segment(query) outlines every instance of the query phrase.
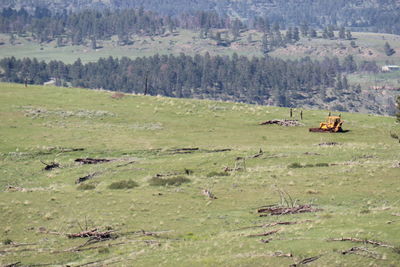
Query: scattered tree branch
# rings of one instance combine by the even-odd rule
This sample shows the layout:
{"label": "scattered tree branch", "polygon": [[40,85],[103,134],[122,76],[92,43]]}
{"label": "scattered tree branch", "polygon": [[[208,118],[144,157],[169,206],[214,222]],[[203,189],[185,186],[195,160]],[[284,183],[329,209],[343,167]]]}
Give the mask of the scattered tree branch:
{"label": "scattered tree branch", "polygon": [[296,267],[300,265],[304,265],[312,262],[317,260],[322,256],[320,255],[318,256],[312,257],[304,259],[297,263],[290,265],[290,267]]}
{"label": "scattered tree branch", "polygon": [[302,221],[295,221],[289,222],[291,221],[281,222],[276,222],[265,224],[252,226],[240,228],[236,230],[243,230],[255,228],[266,228],[275,226],[280,225],[291,225],[303,223],[312,222],[311,220],[306,220]]}
{"label": "scattered tree branch", "polygon": [[367,257],[376,259],[380,259],[382,258],[378,253],[371,251],[366,248],[360,247],[353,247],[349,249],[341,252],[342,255],[353,254],[354,254]]}
{"label": "scattered tree branch", "polygon": [[266,214],[261,214],[260,217],[262,217],[272,215],[280,215],[293,214],[311,212],[316,212],[321,210],[322,209],[315,208],[310,205],[298,205],[300,206],[291,207],[287,207],[277,206],[266,208],[262,208],[258,210],[258,213],[268,213]]}
{"label": "scattered tree branch", "polygon": [[249,237],[257,237],[268,236],[278,232],[279,230],[280,232],[280,229],[276,229],[278,230],[275,230],[259,234],[253,234],[246,236]]}
{"label": "scattered tree branch", "polygon": [[364,239],[352,238],[333,238],[331,239],[326,240],[329,241],[347,241],[359,243],[370,244],[376,246],[392,248],[394,248],[394,246],[378,241]]}

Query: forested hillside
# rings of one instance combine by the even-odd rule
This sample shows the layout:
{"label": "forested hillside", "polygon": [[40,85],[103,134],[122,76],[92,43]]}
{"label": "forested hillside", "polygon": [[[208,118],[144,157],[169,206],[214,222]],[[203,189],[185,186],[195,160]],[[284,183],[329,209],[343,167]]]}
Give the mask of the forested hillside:
{"label": "forested hillside", "polygon": [[330,25],[351,27],[359,30],[400,34],[400,5],[398,1],[394,0],[369,0],[365,1],[353,0],[338,0],[334,1],[320,0],[305,0],[301,1],[293,0],[241,0],[237,1],[229,0],[170,0],[166,1],[154,0],[137,0],[133,1],[121,0],[94,1],[94,0],[69,1],[63,0],[54,1],[44,0],[33,1],[29,0],[5,0],[0,3],[0,8],[5,7],[15,7],[19,8],[34,3],[34,4],[49,7],[53,10],[63,10],[78,11],[87,8],[108,9],[106,8],[117,9],[136,8],[143,7],[148,10],[156,11],[162,14],[175,16],[185,13],[192,13],[201,10],[209,11],[213,10],[218,12],[222,16],[226,15],[252,23],[252,19],[257,16],[267,16],[273,22],[278,22],[283,27],[303,24],[305,23],[313,26],[322,28]]}
{"label": "forested hillside", "polygon": [[[219,2],[216,6],[210,1],[201,1],[191,6],[192,10],[168,11],[169,2],[164,2],[156,8],[156,1],[143,2],[107,1],[91,5],[90,1],[69,2],[57,1],[45,6],[46,1],[31,3],[27,1],[9,1],[0,6],[0,32],[8,35],[11,49],[17,49],[23,37],[25,44],[34,42],[40,44],[40,52],[48,44],[56,48],[84,46],[95,52],[126,46],[125,52],[106,59],[94,58],[90,64],[84,64],[79,60],[73,64],[57,61],[40,62],[35,59],[24,59],[6,58],[1,60],[1,81],[42,84],[53,78],[58,86],[71,86],[156,95],[218,99],[280,106],[322,108],[344,111],[369,112],[384,114],[394,114],[395,109],[393,91],[381,94],[367,91],[373,87],[362,75],[376,75],[380,68],[376,62],[396,65],[396,50],[391,47],[385,36],[379,37],[387,43],[381,45],[382,52],[362,47],[363,41],[353,37],[352,29],[396,32],[399,17],[394,14],[399,11],[397,2],[365,2],[352,5],[348,2],[340,1],[324,5],[323,1],[283,2]],[[378,85],[375,78],[375,87],[397,91],[399,81],[393,76],[390,81]],[[203,46],[202,50],[172,52],[176,49],[191,48],[199,39]],[[183,35],[188,30],[197,35],[185,41],[167,38]],[[292,50],[304,53],[296,60],[286,60],[285,54]],[[338,42],[335,49],[328,51],[322,40]],[[367,20],[368,16],[378,16],[376,12],[381,10],[386,16],[382,19]],[[221,48],[231,48],[231,58],[220,55]],[[245,47],[251,48],[253,58],[248,54],[240,52],[244,57],[235,54]],[[150,40],[152,52],[143,57],[143,52]],[[304,44],[315,41],[319,48],[309,47]],[[218,48],[219,53],[208,53],[210,47]],[[270,54],[281,55],[284,59],[273,59]],[[161,54],[175,54],[158,56],[158,48],[163,49]],[[130,55],[134,50],[138,57],[123,54],[127,51]],[[1,47],[6,48],[5,42],[0,42]],[[237,9],[248,13],[232,12]],[[336,16],[336,10],[344,11]],[[379,25],[379,30],[370,25]],[[266,15],[261,10],[268,10]],[[385,53],[385,58],[379,55]]]}
{"label": "forested hillside", "polygon": [[299,60],[285,60],[269,57],[252,59],[234,54],[233,57],[210,56],[209,54],[192,56],[182,54],[179,56],[167,55],[130,59],[125,57],[120,59],[111,57],[93,62],[84,64],[79,60],[72,64],[65,64],[60,61],[40,62],[35,59],[25,59],[5,58],[0,61],[0,66],[3,70],[1,77],[2,81],[32,84],[42,84],[52,78],[56,85],[101,89],[134,93],[166,96],[183,98],[201,98],[292,107],[301,107],[324,108],[342,111],[362,111],[368,106],[369,110],[378,113],[384,113],[388,112],[387,102],[382,108],[372,95],[367,103],[363,102],[360,85],[350,85],[346,75],[355,72],[359,68],[365,68],[365,63],[358,66],[351,56],[340,62],[338,58],[326,58],[322,61],[316,61],[306,58]]}

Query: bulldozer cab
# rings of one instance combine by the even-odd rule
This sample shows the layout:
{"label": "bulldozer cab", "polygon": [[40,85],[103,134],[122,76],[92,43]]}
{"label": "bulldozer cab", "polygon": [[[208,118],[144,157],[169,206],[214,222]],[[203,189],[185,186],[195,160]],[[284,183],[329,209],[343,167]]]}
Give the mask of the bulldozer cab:
{"label": "bulldozer cab", "polygon": [[341,118],[341,115],[337,116],[331,116],[330,112],[325,122],[321,122],[319,128],[309,128],[309,131],[312,132],[335,132],[333,133],[339,132],[343,132],[342,127],[343,122]]}
{"label": "bulldozer cab", "polygon": [[321,122],[320,126],[320,130],[321,129],[325,131],[336,132],[342,131],[341,125],[342,127],[343,121],[341,120],[341,116],[328,116],[326,120],[326,122]]}
{"label": "bulldozer cab", "polygon": [[329,116],[327,119],[328,124],[333,126],[338,125],[341,121],[341,117],[339,116]]}

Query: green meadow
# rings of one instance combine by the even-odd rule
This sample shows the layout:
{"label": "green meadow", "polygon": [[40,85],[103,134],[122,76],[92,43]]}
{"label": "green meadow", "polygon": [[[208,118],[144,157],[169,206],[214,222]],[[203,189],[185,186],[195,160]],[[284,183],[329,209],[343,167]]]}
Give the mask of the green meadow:
{"label": "green meadow", "polygon": [[[398,266],[400,259],[400,202],[400,165],[399,142],[390,135],[400,131],[394,117],[341,113],[347,133],[309,133],[308,128],[317,127],[330,111],[303,110],[303,126],[291,127],[258,124],[269,119],[289,119],[289,109],[204,100],[177,99],[139,95],[117,95],[111,92],[69,88],[30,86],[2,83],[0,89],[0,265],[18,263],[22,266],[283,266],[300,263],[305,259],[316,257],[309,266]],[[256,209],[270,205],[291,206],[308,205],[319,210],[315,212],[260,217]],[[87,230],[109,233],[110,238],[68,238],[68,234],[77,234]],[[74,160],[81,158],[106,159],[110,161],[96,164],[80,164]],[[351,238],[360,242],[330,241],[330,239]],[[52,163],[59,163],[59,168],[43,170]],[[77,179],[88,176],[87,180],[77,184]],[[298,120],[300,110],[296,109],[293,116]],[[216,199],[203,194],[207,189]]]}

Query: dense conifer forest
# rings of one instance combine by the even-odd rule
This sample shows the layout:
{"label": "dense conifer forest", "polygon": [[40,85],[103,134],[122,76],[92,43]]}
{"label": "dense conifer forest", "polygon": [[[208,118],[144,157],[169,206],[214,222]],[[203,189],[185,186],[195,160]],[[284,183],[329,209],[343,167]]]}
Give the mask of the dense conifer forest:
{"label": "dense conifer forest", "polygon": [[356,31],[367,31],[400,34],[400,3],[395,0],[368,0],[364,1],[352,0],[337,0],[333,1],[321,0],[250,0],[246,1],[218,0],[145,0],[137,0],[133,1],[119,0],[101,1],[87,0],[73,1],[61,0],[57,1],[41,0],[36,1],[28,0],[3,0],[0,4],[0,8],[9,7],[39,6],[46,7],[59,11],[66,10],[75,12],[87,8],[102,10],[107,9],[118,9],[141,8],[157,12],[162,15],[175,17],[185,13],[192,14],[199,11],[215,11],[222,17],[227,16],[251,23],[255,17],[267,17],[274,23],[279,23],[282,28],[304,24],[314,27],[323,28],[331,25],[349,27]]}
{"label": "dense conifer forest", "polygon": [[[272,23],[268,17],[254,17],[251,22],[246,23],[239,20],[219,15],[214,11],[198,11],[191,14],[183,13],[177,17],[163,16],[143,9],[107,10],[100,11],[92,10],[86,10],[74,13],[67,13],[65,9],[61,12],[55,13],[46,8],[36,7],[31,13],[23,8],[19,9],[5,8],[0,13],[0,32],[10,34],[10,39],[14,38],[15,34],[22,35],[31,34],[34,39],[41,43],[57,40],[57,46],[62,46],[67,44],[80,45],[90,40],[92,49],[97,49],[97,40],[108,40],[114,36],[118,36],[118,45],[132,44],[132,39],[136,36],[161,36],[165,34],[172,34],[179,29],[189,29],[199,32],[199,37],[203,39],[209,38],[216,40],[219,45],[228,46],[239,38],[241,31],[249,29],[254,29],[263,33],[263,50],[265,54],[277,48],[300,41],[300,37],[333,39],[335,38],[352,40],[351,31],[342,26],[338,28],[331,24],[323,29],[323,33],[318,36],[316,29],[305,22],[297,26],[285,28],[277,22]],[[223,37],[220,32],[213,33],[217,29],[228,29],[227,33]],[[339,35],[335,37],[334,30],[339,30]],[[285,34],[281,32],[286,29]]]}
{"label": "dense conifer forest", "polygon": [[72,64],[65,64],[60,61],[40,62],[35,59],[25,59],[19,60],[12,57],[0,60],[0,65],[3,70],[2,81],[41,84],[53,78],[58,85],[69,85],[80,87],[156,95],[192,98],[190,97],[230,100],[242,102],[264,104],[269,103],[282,106],[292,106],[295,99],[303,99],[317,94],[325,99],[327,88],[334,88],[339,95],[350,90],[353,94],[360,90],[357,86],[350,86],[345,75],[356,71],[358,67],[351,56],[341,62],[336,58],[314,61],[308,58],[297,60],[284,60],[270,57],[250,59],[246,57],[234,55],[230,57],[203,55],[190,56],[182,54],[178,56],[168,55],[138,58],[133,60],[128,58],[119,59],[110,57],[106,59],[101,59],[96,62],[84,64],[79,60]]}

